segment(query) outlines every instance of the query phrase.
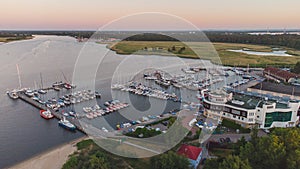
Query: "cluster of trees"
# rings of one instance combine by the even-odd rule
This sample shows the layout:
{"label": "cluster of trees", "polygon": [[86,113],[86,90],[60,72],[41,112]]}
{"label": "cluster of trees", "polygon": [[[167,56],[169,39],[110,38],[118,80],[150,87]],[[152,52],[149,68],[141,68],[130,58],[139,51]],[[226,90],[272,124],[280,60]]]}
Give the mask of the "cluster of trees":
{"label": "cluster of trees", "polygon": [[151,158],[151,164],[153,169],[189,169],[190,167],[190,165],[188,159],[182,156],[178,155],[175,153],[171,151],[168,151],[170,152],[160,155],[156,156]]}
{"label": "cluster of trees", "polygon": [[157,131],[154,129],[149,129],[145,127],[143,128],[139,128],[134,131],[135,132],[129,132],[125,134],[128,136],[140,138],[146,138],[155,136],[161,134],[161,131]]}
{"label": "cluster of trees", "polygon": [[186,49],[186,47],[184,46],[178,49],[180,50],[177,51],[175,46],[172,46],[172,48],[168,48],[168,52],[176,53],[176,50],[178,54],[182,54]]}
{"label": "cluster of trees", "polygon": [[276,128],[268,137],[257,137],[257,130],[253,130],[251,141],[247,142],[243,139],[238,142],[233,155],[231,155],[225,158],[220,158],[207,160],[205,165],[205,169],[263,169],[267,168],[278,169],[286,168],[284,169],[298,169],[300,166],[300,132],[299,128]]}
{"label": "cluster of trees", "polygon": [[126,41],[180,41],[174,38],[169,36],[156,33],[141,33],[139,34],[133,35],[128,37],[123,40]]}
{"label": "cluster of trees", "polygon": [[293,73],[300,74],[300,62],[297,62],[293,69],[292,70]]}
{"label": "cluster of trees", "polygon": [[277,35],[252,35],[244,33],[229,33],[231,34],[223,33],[207,33],[208,38],[213,42],[237,43],[252,44],[268,45],[277,46],[283,46],[296,49],[300,49],[300,36],[296,35],[287,34]]}
{"label": "cluster of trees", "polygon": [[27,34],[19,33],[15,32],[17,33],[3,31],[1,32],[0,33],[0,37],[18,37],[27,36]]}
{"label": "cluster of trees", "polygon": [[77,144],[78,149],[79,151],[73,154],[66,163],[61,167],[64,169],[112,169],[116,168],[129,169],[135,168],[154,169],[186,169],[190,168],[188,159],[182,156],[178,155],[174,152],[170,151],[166,153],[152,157],[149,159],[135,159],[120,157],[105,151],[98,146],[91,140],[86,140]]}
{"label": "cluster of trees", "polygon": [[11,41],[18,40],[27,39],[25,38],[30,37],[32,36],[31,34],[21,33],[15,32],[17,33],[2,31],[4,32],[0,32],[0,38],[6,38],[6,41]]}
{"label": "cluster of trees", "polygon": [[68,161],[64,164],[62,168],[65,169],[84,169],[82,168],[91,169],[109,169],[115,166],[117,166],[121,167],[118,162],[111,165],[112,164],[111,160],[115,161],[114,159],[110,158],[103,152],[99,150],[91,149],[93,150],[85,151],[87,150],[82,151],[78,154],[74,155],[71,156]]}

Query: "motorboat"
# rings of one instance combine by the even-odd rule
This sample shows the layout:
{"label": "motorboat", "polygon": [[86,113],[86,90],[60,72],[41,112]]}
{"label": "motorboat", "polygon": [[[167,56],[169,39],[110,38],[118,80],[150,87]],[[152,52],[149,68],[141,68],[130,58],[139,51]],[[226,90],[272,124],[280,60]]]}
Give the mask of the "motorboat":
{"label": "motorboat", "polygon": [[43,117],[43,118],[49,120],[47,119],[51,119],[55,116],[48,110],[40,110],[40,116]]}
{"label": "motorboat", "polygon": [[67,120],[66,120],[64,116],[63,119],[61,119],[58,123],[58,125],[66,129],[71,131],[75,131],[76,127],[76,126]]}

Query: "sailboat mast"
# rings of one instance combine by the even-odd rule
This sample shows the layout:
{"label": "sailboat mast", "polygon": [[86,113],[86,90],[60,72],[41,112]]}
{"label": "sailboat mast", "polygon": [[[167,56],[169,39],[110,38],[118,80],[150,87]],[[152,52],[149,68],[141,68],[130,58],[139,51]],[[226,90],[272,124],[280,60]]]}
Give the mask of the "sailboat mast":
{"label": "sailboat mast", "polygon": [[64,73],[63,72],[62,70],[61,72],[66,82],[69,83]]}
{"label": "sailboat mast", "polygon": [[295,89],[294,85],[293,87],[292,94],[292,99],[295,99],[294,95]]}
{"label": "sailboat mast", "polygon": [[41,86],[41,89],[43,89],[43,85],[42,74],[40,73]]}
{"label": "sailboat mast", "polygon": [[20,73],[19,68],[17,63],[16,65],[17,71],[19,83],[19,89],[23,88],[22,87]]}

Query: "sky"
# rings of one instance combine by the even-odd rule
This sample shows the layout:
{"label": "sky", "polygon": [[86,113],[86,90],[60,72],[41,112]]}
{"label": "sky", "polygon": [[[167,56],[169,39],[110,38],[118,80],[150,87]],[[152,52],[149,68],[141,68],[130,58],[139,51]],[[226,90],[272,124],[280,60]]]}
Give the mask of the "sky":
{"label": "sky", "polygon": [[[300,0],[84,0],[0,0],[0,29],[19,29],[36,30],[40,29],[55,30],[95,30],[114,21],[122,17],[124,24],[124,16],[128,16],[139,13],[148,12],[164,13],[180,20],[184,20],[200,29],[300,29]],[[126,22],[126,28],[138,29],[141,28],[135,24],[143,25],[150,29],[156,29],[158,27],[172,28],[176,29],[176,24],[172,23],[164,23],[164,21],[160,21],[160,17],[156,17],[152,19],[150,17],[142,19],[141,14],[138,23],[132,23]]]}

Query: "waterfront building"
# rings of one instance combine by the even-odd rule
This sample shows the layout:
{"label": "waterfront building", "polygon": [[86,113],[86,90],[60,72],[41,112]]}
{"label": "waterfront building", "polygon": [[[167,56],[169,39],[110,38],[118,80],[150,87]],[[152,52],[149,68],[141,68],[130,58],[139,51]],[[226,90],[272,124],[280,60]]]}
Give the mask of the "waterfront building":
{"label": "waterfront building", "polygon": [[228,93],[222,90],[219,91],[209,92],[207,96],[203,100],[203,105],[205,109],[204,116],[218,120],[227,119],[234,121],[244,127],[249,128],[256,126],[263,129],[266,129],[274,127],[292,127],[296,126],[299,122],[299,117],[300,113],[299,108],[300,104],[299,101],[293,100],[280,101],[269,97],[263,96],[256,93],[244,92],[239,93],[233,92]]}

